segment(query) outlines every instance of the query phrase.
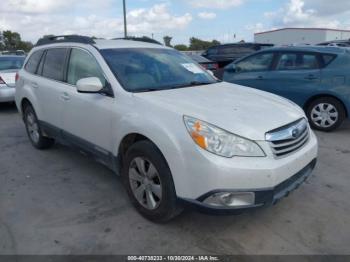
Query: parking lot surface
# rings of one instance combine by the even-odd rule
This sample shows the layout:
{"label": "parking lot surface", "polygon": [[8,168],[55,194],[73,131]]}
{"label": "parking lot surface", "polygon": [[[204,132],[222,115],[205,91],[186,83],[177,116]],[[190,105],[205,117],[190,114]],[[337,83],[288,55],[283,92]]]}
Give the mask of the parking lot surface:
{"label": "parking lot surface", "polygon": [[119,178],[103,166],[66,147],[58,145],[48,151],[39,151],[34,149],[27,138],[23,124],[14,105],[1,104],[0,109],[0,254],[204,254],[350,254],[350,203],[350,122],[334,133],[317,133],[320,148],[318,165],[312,177],[296,191],[273,207],[266,208],[235,216],[210,216],[194,212],[187,211],[170,223],[162,225],[151,223],[139,215],[132,207]]}

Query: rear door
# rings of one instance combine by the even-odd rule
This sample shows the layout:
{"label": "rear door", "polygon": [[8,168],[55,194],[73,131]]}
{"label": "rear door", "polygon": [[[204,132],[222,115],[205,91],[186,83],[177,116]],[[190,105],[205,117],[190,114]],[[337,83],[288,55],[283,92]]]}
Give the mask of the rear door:
{"label": "rear door", "polygon": [[260,53],[250,56],[243,60],[235,64],[235,72],[225,71],[224,76],[224,81],[225,81],[241,85],[255,88],[260,89],[264,89],[266,84],[265,81],[267,72],[270,70],[274,60],[274,52],[263,52],[265,53]]}
{"label": "rear door", "polygon": [[42,58],[37,73],[43,77],[32,78],[32,80],[30,84],[34,90],[37,98],[37,102],[40,109],[40,120],[55,127],[60,128],[62,125],[62,112],[64,97],[62,97],[62,93],[65,88],[64,77],[64,70],[67,60],[68,48],[49,48]]}
{"label": "rear door", "polygon": [[295,102],[300,105],[303,105],[314,91],[319,87],[321,80],[321,62],[318,53],[306,52],[280,52],[273,70],[268,72],[265,76],[265,83],[264,90],[287,98]]}

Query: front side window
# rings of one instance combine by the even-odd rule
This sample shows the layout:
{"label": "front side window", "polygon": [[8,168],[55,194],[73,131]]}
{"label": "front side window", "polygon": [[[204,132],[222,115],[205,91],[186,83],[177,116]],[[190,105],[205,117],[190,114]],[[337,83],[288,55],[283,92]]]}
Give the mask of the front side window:
{"label": "front side window", "polygon": [[124,48],[122,49],[105,49],[100,51],[112,71],[126,91],[135,92],[155,91],[168,89],[189,87],[195,85],[200,85],[216,83],[217,80],[190,58],[174,50],[151,48]]}
{"label": "front side window", "polygon": [[277,64],[276,70],[299,70],[316,69],[319,67],[318,64],[318,59],[316,55],[314,54],[291,53],[290,53],[286,53],[281,55],[279,60]]}
{"label": "front side window", "polygon": [[40,50],[33,53],[28,60],[28,61],[25,66],[25,70],[29,72],[30,73],[35,74],[38,67],[38,65],[44,52],[43,50]]}
{"label": "front side window", "polygon": [[67,49],[63,48],[56,48],[52,49],[48,49],[45,58],[45,60],[42,73],[43,76],[51,79],[59,81],[63,81],[64,75],[64,70],[67,51]]}
{"label": "front side window", "polygon": [[240,62],[236,64],[236,69],[237,73],[252,72],[260,72],[269,70],[274,57],[273,53],[261,53],[263,54],[258,54],[247,58]]}
{"label": "front side window", "polygon": [[0,71],[5,70],[17,70],[21,68],[24,62],[24,57],[1,57],[0,55]]}
{"label": "front side window", "polygon": [[67,82],[72,85],[76,85],[77,82],[81,79],[91,77],[96,77],[100,79],[104,87],[106,83],[105,77],[104,77],[100,68],[95,58],[85,51],[76,48],[72,50],[68,67]]}

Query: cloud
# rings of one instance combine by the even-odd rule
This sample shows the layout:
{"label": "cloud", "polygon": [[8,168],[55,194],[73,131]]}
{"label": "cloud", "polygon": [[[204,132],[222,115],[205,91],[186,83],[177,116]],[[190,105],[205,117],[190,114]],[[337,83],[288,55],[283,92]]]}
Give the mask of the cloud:
{"label": "cloud", "polygon": [[236,7],[242,5],[244,2],[244,0],[191,0],[187,1],[194,7],[199,8],[207,8],[224,9],[232,7]]}
{"label": "cloud", "polygon": [[[38,2],[45,2],[36,0],[2,0],[13,5],[19,1],[23,1],[27,5],[17,12],[5,12],[2,4],[0,8],[0,30],[10,30],[19,32],[24,40],[29,40],[34,42],[39,38],[46,34],[53,34],[57,35],[68,34],[79,34],[107,38],[121,37],[123,32],[123,21],[122,17],[113,18],[95,14],[98,11],[90,7],[93,1],[97,2],[97,0],[85,0],[83,4],[82,1],[74,0],[68,5],[62,6],[59,4],[55,4],[56,1],[48,0],[44,3],[36,4]],[[127,13],[128,25],[128,33],[134,35],[149,35],[152,33],[162,33],[171,30],[178,30],[186,28],[191,22],[193,18],[190,13],[186,13],[181,15],[174,15],[168,9],[168,5],[163,3],[154,5],[149,8],[132,9]],[[70,10],[80,10],[84,8],[85,12],[79,15],[73,14],[65,14]],[[104,1],[105,6],[109,1]],[[57,1],[59,3],[64,1]]]}
{"label": "cloud", "polygon": [[265,31],[266,29],[263,23],[257,23],[252,25],[248,25],[244,28],[247,30],[254,33]]}
{"label": "cloud", "polygon": [[315,3],[317,2],[313,0],[289,0],[289,2],[283,7],[278,10],[271,12],[265,13],[264,16],[271,21],[270,27],[316,27],[337,28],[341,26],[345,28],[345,25],[341,23],[338,17],[334,17],[327,15],[320,11],[321,5],[312,5],[312,2]]}
{"label": "cloud", "polygon": [[191,22],[193,18],[191,14],[187,13],[181,16],[175,16],[170,14],[166,4],[158,4],[149,9],[136,9],[129,12],[127,16],[128,22],[129,31],[136,33],[151,33],[157,30],[157,32],[169,29],[182,29],[186,27]]}
{"label": "cloud", "polygon": [[304,0],[304,4],[306,9],[312,9],[316,11],[319,16],[324,16],[337,15],[345,13],[349,13],[350,7],[350,1],[348,0],[338,0],[334,1],[326,0]]}
{"label": "cloud", "polygon": [[83,2],[79,0],[70,0],[68,4],[66,1],[50,0],[1,0],[0,11],[1,12],[17,13],[36,14],[65,12],[69,9],[71,10],[78,6],[80,10],[92,9],[101,9],[111,5],[113,0],[84,0]]}
{"label": "cloud", "polygon": [[200,12],[199,14],[198,12],[198,17],[202,19],[215,19],[216,17],[216,13],[210,12]]}

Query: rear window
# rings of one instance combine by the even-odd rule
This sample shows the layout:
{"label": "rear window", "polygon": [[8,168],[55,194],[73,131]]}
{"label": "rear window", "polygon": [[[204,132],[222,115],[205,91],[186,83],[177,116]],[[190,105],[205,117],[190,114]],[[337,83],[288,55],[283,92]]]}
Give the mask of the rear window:
{"label": "rear window", "polygon": [[0,71],[5,70],[17,70],[21,68],[23,64],[24,60],[24,57],[0,57]]}
{"label": "rear window", "polygon": [[208,48],[207,55],[217,55],[218,53],[218,47],[214,47],[209,49]]}
{"label": "rear window", "polygon": [[234,45],[230,46],[224,46],[220,48],[220,53],[223,54],[229,54],[246,53],[250,53],[256,51],[252,45]]}
{"label": "rear window", "polygon": [[38,65],[42,56],[44,51],[43,50],[39,50],[39,51],[34,52],[30,57],[28,61],[25,66],[25,70],[33,74],[35,74],[37,70]]}
{"label": "rear window", "polygon": [[45,77],[55,80],[59,81],[63,81],[64,75],[64,68],[66,59],[67,49],[63,48],[56,48],[54,49],[48,49],[45,58],[42,75]]}

